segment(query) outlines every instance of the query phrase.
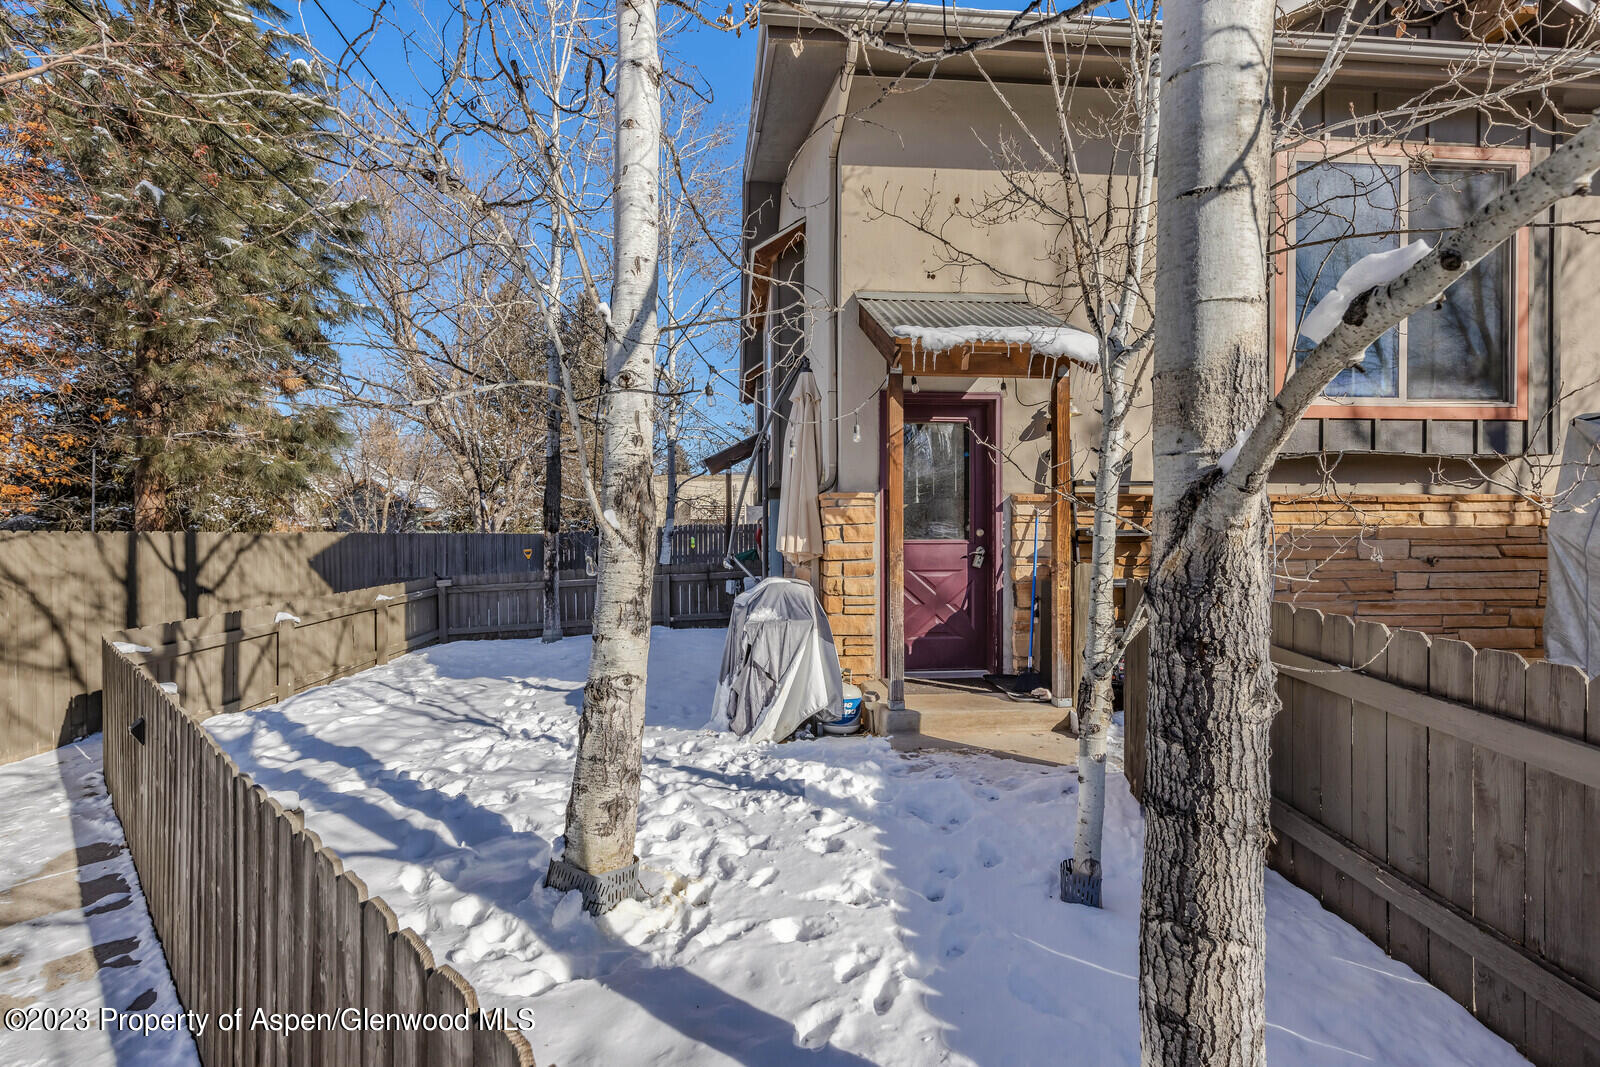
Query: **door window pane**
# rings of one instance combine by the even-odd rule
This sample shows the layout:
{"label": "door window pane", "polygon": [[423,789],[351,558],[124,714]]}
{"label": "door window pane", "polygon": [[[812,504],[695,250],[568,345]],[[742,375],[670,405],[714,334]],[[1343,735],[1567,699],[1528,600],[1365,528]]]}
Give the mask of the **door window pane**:
{"label": "door window pane", "polygon": [[[1509,248],[1503,244],[1447,289],[1442,302],[1414,313],[1408,320],[1407,356],[1408,394],[1419,399],[1507,400],[1507,345],[1506,312]],[[1436,167],[1427,172],[1415,171],[1410,178],[1410,226],[1419,236],[1436,242],[1436,232],[1460,227],[1471,213],[1505,189],[1505,172]]]}
{"label": "door window pane", "polygon": [[964,540],[969,538],[969,435],[967,422],[913,422],[904,426],[904,539],[909,540]]}
{"label": "door window pane", "polygon": [[[1335,287],[1341,275],[1361,257],[1398,247],[1400,168],[1392,165],[1344,164],[1304,166],[1297,172],[1295,190],[1298,211],[1295,255],[1296,307],[1302,317]],[[1329,397],[1395,397],[1399,395],[1399,335],[1391,329],[1369,348],[1362,363],[1339,373],[1324,392]],[[1296,341],[1296,366],[1315,345],[1301,336]]]}

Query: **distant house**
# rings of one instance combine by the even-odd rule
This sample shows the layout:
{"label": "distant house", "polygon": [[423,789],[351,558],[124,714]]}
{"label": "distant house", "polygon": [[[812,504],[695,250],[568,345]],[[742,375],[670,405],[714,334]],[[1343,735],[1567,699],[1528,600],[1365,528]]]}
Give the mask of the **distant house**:
{"label": "distant house", "polygon": [[442,500],[438,492],[429,486],[407,479],[390,479],[375,471],[368,474],[328,479],[320,488],[318,496],[320,511],[312,523],[328,530],[398,533],[448,529],[450,516],[442,507]]}
{"label": "distant house", "polygon": [[[1043,656],[1071,660],[1071,568],[1050,566],[1080,550],[1083,509],[1052,505],[1054,488],[1088,489],[1098,434],[1096,375],[1017,337],[1044,336],[1075,314],[1059,306],[1061,262],[1051,228],[1024,216],[977,221],[955,207],[981,203],[1003,180],[996,145],[1029,130],[1054,144],[1056,119],[1040,44],[1023,40],[985,53],[983,71],[958,58],[896,82],[908,62],[890,50],[849,42],[804,15],[763,6],[744,173],[750,331],[743,348],[743,391],[761,423],[775,411],[772,435],[751,443],[768,512],[784,492],[778,451],[792,370],[809,365],[822,392],[821,501],[827,541],[819,585],[847,670],[862,678],[1014,669],[1026,653],[1035,516],[1045,603]],[[1537,652],[1544,597],[1541,512],[1489,481],[1559,453],[1566,420],[1600,405],[1600,237],[1538,224],[1486,260],[1448,305],[1418,315],[1310,411],[1271,483],[1283,548],[1281,596],[1502,647]],[[1485,109],[1422,125],[1407,141],[1301,174],[1300,159],[1339,148],[1331,136],[1281,158],[1279,198],[1354,203],[1374,232],[1447,226],[1550,150],[1556,123],[1510,126]],[[1447,76],[1453,63],[1518,25],[1421,19],[1361,38],[1304,115],[1313,125],[1376,112]],[[843,22],[880,18],[895,41],[926,45],[995,33],[1012,14],[834,0],[815,9]],[[1286,3],[1274,71],[1286,99],[1294,99],[1318,72],[1332,39],[1315,25],[1315,7]],[[1285,253],[1274,293],[1274,374],[1289,373],[1295,315],[1332,282]],[[1070,106],[1094,107],[1096,77],[1117,78],[1127,33],[1110,20],[1075,29],[1084,73]],[[1149,400],[1134,414],[1136,448],[1122,509],[1132,521],[1149,514]],[[1583,116],[1600,104],[1600,73],[1515,105]],[[1120,553],[1123,577],[1141,574],[1148,539],[1132,524]],[[956,263],[936,233],[976,251],[997,270]],[[1595,217],[1596,200],[1564,202],[1546,222]],[[1536,60],[1561,42],[1545,29],[1522,52]],[[1388,200],[1350,193],[1371,183],[1392,188]],[[1322,493],[1331,465],[1342,494]]]}
{"label": "distant house", "polygon": [[[746,486],[742,471],[725,470],[714,473],[679,474],[677,486],[678,496],[675,519],[678,525],[697,523],[727,524],[731,516],[736,523],[745,521],[744,503],[755,500],[755,484]],[[654,478],[658,525],[664,523],[667,479],[665,474],[656,474]]]}

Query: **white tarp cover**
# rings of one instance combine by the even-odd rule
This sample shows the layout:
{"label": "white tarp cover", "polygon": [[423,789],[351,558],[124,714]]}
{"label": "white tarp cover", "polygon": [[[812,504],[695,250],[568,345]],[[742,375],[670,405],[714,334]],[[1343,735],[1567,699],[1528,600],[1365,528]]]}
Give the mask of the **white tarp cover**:
{"label": "white tarp cover", "polygon": [[1548,561],[1550,590],[1545,614],[1544,631],[1547,657],[1553,662],[1576,666],[1591,676],[1600,676],[1600,413],[1574,417],[1566,437],[1557,489],[1548,529]]}
{"label": "white tarp cover", "polygon": [[713,707],[711,728],[732,730],[754,741],[780,741],[817,713],[834,720],[842,715],[842,682],[831,629],[811,586],[805,581],[773,577],[737,597],[733,605]]}

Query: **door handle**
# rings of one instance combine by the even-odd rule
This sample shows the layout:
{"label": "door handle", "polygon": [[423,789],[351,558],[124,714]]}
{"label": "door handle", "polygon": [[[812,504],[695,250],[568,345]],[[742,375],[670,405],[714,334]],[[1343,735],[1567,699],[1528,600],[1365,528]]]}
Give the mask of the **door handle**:
{"label": "door handle", "polygon": [[980,568],[984,566],[986,555],[986,546],[978,546],[971,551],[966,558],[971,559],[971,566],[975,568]]}

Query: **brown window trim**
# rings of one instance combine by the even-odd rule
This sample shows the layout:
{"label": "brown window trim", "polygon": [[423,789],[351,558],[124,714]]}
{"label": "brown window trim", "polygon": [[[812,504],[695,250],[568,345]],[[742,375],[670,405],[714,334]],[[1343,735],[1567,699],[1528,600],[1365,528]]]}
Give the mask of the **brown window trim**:
{"label": "brown window trim", "polygon": [[[1311,405],[1304,417],[1326,419],[1480,419],[1526,421],[1528,417],[1530,326],[1530,234],[1524,227],[1511,240],[1513,325],[1511,331],[1512,362],[1511,385],[1513,400],[1508,403],[1464,403],[1453,401],[1375,401],[1371,398],[1351,398],[1349,402],[1325,399]],[[1304,157],[1333,157],[1344,157],[1365,162],[1411,165],[1421,151],[1442,162],[1479,162],[1505,165],[1514,181],[1526,174],[1531,165],[1531,152],[1525,149],[1418,143],[1377,147],[1350,141],[1330,139],[1283,153],[1276,158],[1278,213],[1284,227],[1293,217],[1292,163]],[[1292,250],[1286,247],[1274,254],[1276,273],[1273,283],[1274,322],[1272,346],[1275,389],[1283,386],[1291,362],[1293,337]]]}
{"label": "brown window trim", "polygon": [[[767,303],[779,259],[790,250],[804,245],[806,220],[801,218],[755,246],[750,255],[748,298],[745,320],[758,347],[764,346],[767,327]],[[765,370],[764,362],[748,368],[741,384],[742,399],[747,403],[753,403],[760,393]]]}

